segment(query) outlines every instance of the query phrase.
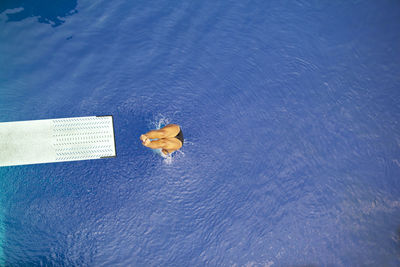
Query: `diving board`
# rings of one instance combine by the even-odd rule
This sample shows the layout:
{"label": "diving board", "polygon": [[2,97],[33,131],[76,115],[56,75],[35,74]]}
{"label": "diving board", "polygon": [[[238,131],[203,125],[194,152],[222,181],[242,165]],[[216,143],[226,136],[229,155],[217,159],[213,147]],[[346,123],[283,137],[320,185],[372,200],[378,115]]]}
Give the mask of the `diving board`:
{"label": "diving board", "polygon": [[40,120],[9,122],[4,122],[0,123],[0,166],[10,166],[32,164],[73,161],[108,158],[116,156],[114,129],[112,116],[91,116],[87,117],[82,117]]}

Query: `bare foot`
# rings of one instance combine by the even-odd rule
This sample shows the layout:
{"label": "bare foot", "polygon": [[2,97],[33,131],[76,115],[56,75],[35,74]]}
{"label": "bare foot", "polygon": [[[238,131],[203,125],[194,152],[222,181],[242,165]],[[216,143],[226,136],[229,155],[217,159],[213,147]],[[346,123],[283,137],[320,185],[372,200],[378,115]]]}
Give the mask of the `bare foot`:
{"label": "bare foot", "polygon": [[143,145],[146,146],[151,142],[149,138],[145,135],[141,135],[140,137],[140,141],[141,140]]}
{"label": "bare foot", "polygon": [[140,139],[143,143],[144,141],[145,140],[149,138],[145,135],[143,133],[140,137]]}
{"label": "bare foot", "polygon": [[150,143],[151,142],[149,138],[148,138],[144,140],[143,143],[144,146],[148,146]]}

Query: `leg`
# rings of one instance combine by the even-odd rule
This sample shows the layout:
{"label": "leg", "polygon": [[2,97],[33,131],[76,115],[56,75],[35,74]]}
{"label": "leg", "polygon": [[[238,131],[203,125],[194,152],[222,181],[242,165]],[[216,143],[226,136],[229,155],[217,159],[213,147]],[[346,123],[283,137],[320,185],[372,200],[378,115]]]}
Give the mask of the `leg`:
{"label": "leg", "polygon": [[149,133],[143,134],[147,137],[151,139],[155,139],[168,138],[174,137],[179,133],[180,129],[180,128],[178,125],[174,124],[169,124],[164,127],[158,130],[154,130],[147,132]]}
{"label": "leg", "polygon": [[160,139],[158,140],[150,141],[146,143],[143,144],[143,145],[152,149],[154,149],[163,148],[165,145],[165,141],[164,139]]}
{"label": "leg", "polygon": [[142,144],[145,146],[154,149],[162,148],[162,149],[167,151],[170,153],[181,148],[182,144],[180,141],[175,138],[168,138],[164,139],[160,139],[152,141],[150,141],[146,144]]}

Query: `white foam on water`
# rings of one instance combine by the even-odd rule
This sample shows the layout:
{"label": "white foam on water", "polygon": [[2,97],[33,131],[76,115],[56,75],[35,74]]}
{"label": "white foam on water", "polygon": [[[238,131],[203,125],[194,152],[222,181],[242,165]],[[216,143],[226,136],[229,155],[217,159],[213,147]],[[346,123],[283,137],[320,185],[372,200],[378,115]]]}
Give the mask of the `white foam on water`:
{"label": "white foam on water", "polygon": [[165,126],[171,123],[170,120],[163,115],[161,114],[159,114],[155,119],[155,120],[150,123],[150,127],[153,129],[160,129]]}

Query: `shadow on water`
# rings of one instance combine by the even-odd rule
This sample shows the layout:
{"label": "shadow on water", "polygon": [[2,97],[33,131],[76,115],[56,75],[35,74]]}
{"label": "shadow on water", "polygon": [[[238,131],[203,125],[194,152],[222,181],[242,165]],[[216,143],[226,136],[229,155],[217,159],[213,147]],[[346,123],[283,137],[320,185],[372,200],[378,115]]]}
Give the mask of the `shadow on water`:
{"label": "shadow on water", "polygon": [[393,238],[394,242],[396,242],[398,246],[398,251],[400,254],[400,224],[397,228],[397,231],[395,237]]}
{"label": "shadow on water", "polygon": [[59,0],[57,1],[51,0],[33,1],[15,0],[2,0],[0,3],[0,14],[5,12],[7,18],[7,22],[20,21],[30,17],[38,17],[38,22],[50,24],[53,27],[59,26],[65,22],[65,17],[72,15],[78,12],[76,9],[77,4],[77,0]]}

